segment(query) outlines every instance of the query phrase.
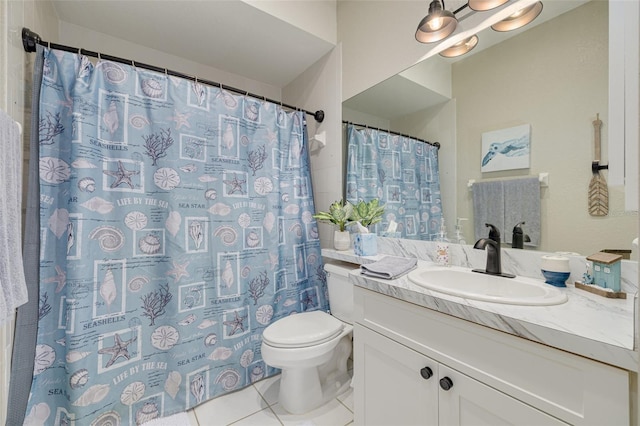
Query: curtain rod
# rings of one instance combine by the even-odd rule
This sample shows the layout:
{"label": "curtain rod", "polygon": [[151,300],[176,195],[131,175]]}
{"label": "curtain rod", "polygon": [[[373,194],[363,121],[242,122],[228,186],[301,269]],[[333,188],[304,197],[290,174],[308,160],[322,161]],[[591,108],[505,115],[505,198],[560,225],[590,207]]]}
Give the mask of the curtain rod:
{"label": "curtain rod", "polygon": [[354,123],[352,122],[343,120],[342,123],[365,128],[369,128],[380,131],[384,131],[388,133],[400,136],[407,137],[411,138],[418,141],[434,146],[435,146],[438,150],[441,146],[440,142],[431,142],[418,138],[412,136],[407,134],[403,134],[398,132],[393,131],[363,124]]}
{"label": "curtain rod", "polygon": [[186,79],[211,86],[218,87],[223,90],[227,90],[239,94],[270,102],[292,110],[302,111],[311,116],[319,123],[323,122],[325,115],[323,109],[313,112],[278,101],[274,100],[242,90],[216,82],[191,76],[175,71],[123,58],[117,57],[83,49],[43,41],[38,34],[25,27],[22,30],[22,38],[24,50],[30,53],[36,51],[37,44],[54,49],[77,53],[87,56],[98,58],[134,66],[134,67],[146,69]]}

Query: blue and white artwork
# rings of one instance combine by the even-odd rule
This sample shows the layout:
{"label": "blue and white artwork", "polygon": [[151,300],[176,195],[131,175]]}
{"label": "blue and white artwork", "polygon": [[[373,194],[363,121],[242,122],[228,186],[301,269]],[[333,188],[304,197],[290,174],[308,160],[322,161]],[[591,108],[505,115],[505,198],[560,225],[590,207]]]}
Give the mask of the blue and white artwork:
{"label": "blue and white artwork", "polygon": [[519,126],[488,132],[482,134],[482,155],[481,172],[489,172],[506,170],[523,169],[530,167],[530,140],[531,126],[527,124]]}

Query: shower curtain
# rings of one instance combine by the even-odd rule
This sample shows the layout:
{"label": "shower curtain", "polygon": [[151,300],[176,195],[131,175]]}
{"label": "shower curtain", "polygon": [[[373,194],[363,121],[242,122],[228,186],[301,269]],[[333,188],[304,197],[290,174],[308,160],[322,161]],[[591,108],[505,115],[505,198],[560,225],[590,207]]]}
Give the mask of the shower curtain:
{"label": "shower curtain", "polygon": [[433,240],[437,236],[442,218],[442,212],[437,147],[425,143],[409,137],[394,135],[387,132],[369,128],[359,129],[348,123],[347,128],[348,149],[347,164],[347,182],[346,199],[352,203],[379,198],[385,205],[385,217],[382,222],[376,225],[376,232],[386,230],[391,219],[399,224],[397,230],[402,238]]}
{"label": "shower curtain", "polygon": [[236,390],[277,372],[262,361],[260,349],[262,331],[273,321],[296,312],[329,308],[314,211],[304,113],[286,111],[277,105],[172,76],[101,59],[94,65],[86,56],[44,48],[37,141],[39,145],[40,237],[37,341],[26,423],[103,425],[136,424],[185,410],[221,394]]}

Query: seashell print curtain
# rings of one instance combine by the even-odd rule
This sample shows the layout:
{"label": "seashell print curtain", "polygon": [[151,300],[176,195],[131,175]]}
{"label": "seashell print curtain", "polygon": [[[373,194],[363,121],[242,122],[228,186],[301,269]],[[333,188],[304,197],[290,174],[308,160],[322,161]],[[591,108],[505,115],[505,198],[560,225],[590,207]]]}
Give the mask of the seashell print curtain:
{"label": "seashell print curtain", "polygon": [[27,424],[133,425],[186,410],[223,393],[234,391],[277,372],[263,363],[260,351],[262,330],[277,319],[296,312],[328,308],[326,285],[315,219],[304,113],[288,112],[276,105],[179,78],[108,61],[93,64],[84,56],[45,48],[39,110],[40,244],[39,320],[33,380],[26,413]]}
{"label": "seashell print curtain", "polygon": [[401,136],[370,128],[360,129],[348,123],[347,128],[348,150],[346,199],[352,203],[356,203],[361,200],[369,201],[377,197],[385,206],[385,217],[376,227],[377,233],[386,230],[391,219],[398,223],[397,231],[401,238],[425,240],[434,240],[439,231],[442,214],[438,160],[438,148],[409,137]]}

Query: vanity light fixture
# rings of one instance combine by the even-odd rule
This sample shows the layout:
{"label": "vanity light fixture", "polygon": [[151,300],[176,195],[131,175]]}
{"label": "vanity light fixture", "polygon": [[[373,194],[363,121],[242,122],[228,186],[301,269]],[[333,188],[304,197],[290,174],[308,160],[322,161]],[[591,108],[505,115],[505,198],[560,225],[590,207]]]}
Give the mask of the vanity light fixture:
{"label": "vanity light fixture", "polygon": [[520,10],[501,21],[491,26],[493,30],[501,32],[511,31],[520,28],[534,20],[541,12],[543,8],[543,4],[539,1],[531,5]]}
{"label": "vanity light fixture", "polygon": [[440,52],[439,55],[447,58],[451,58],[463,55],[470,51],[477,45],[479,40],[476,34],[470,37],[463,40]]}
{"label": "vanity light fixture", "polygon": [[422,43],[430,43],[439,41],[446,38],[456,29],[458,21],[454,14],[444,8],[444,4],[442,0],[432,0],[429,9],[429,13],[419,23],[415,36],[416,40]]}
{"label": "vanity light fixture", "polygon": [[468,3],[469,8],[475,11],[485,11],[493,9],[504,4],[510,0],[469,0]]}

